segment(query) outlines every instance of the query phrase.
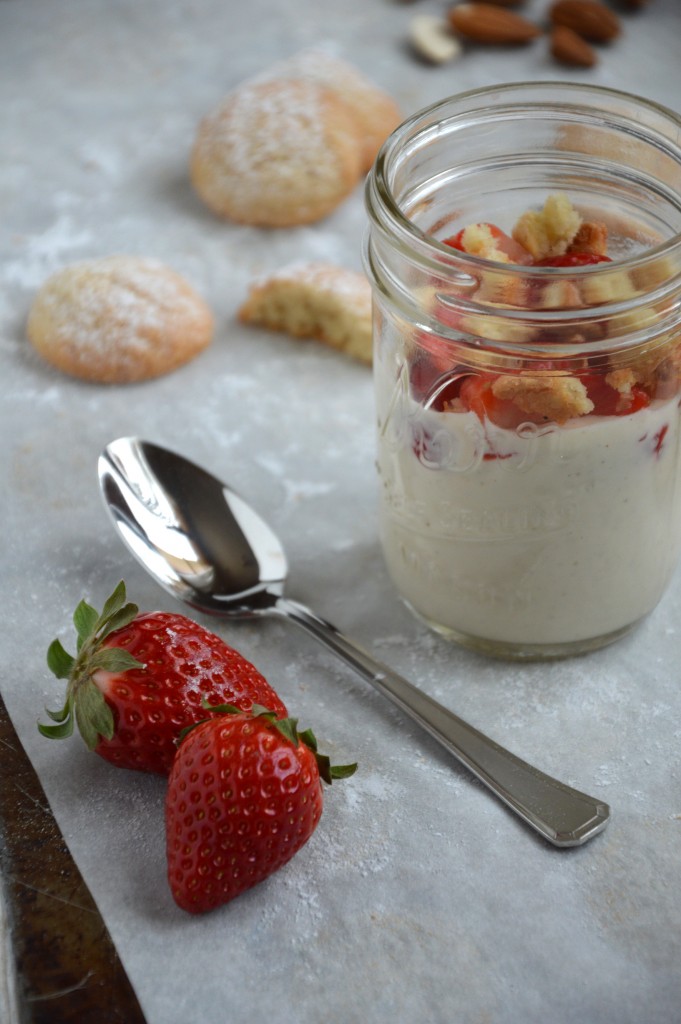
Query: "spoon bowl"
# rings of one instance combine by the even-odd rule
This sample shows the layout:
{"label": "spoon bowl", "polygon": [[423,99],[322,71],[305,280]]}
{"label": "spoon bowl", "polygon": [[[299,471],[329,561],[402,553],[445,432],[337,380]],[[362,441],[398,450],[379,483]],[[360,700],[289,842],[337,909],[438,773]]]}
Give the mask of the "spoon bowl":
{"label": "spoon bowl", "polygon": [[104,500],[121,537],[139,561],[166,591],[196,610],[209,614],[240,618],[262,614],[282,596],[289,567],[282,544],[264,520],[232,490],[202,468],[161,447],[135,438],[121,438],[107,446],[99,459],[99,479]]}
{"label": "spoon bowl", "polygon": [[288,567],[283,547],[269,526],[235,491],[202,468],[167,449],[131,436],[112,441],[100,455],[98,468],[101,491],[116,530],[133,555],[169,594],[202,613],[229,618],[276,616],[295,623],[327,647],[430,734],[535,831],[559,848],[581,845],[605,828],[609,818],[609,806],[552,778],[505,749],[428,696],[303,605],[284,596]]}

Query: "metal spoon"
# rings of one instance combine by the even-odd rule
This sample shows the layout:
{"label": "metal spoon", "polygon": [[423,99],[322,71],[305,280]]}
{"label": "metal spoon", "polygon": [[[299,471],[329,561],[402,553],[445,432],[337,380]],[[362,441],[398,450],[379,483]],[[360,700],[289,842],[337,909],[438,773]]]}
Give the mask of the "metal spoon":
{"label": "metal spoon", "polygon": [[187,459],[154,444],[130,437],[117,439],[105,448],[97,464],[103,497],[120,536],[139,561],[166,591],[200,612],[234,618],[278,617],[293,621],[343,659],[366,680],[424,728],[529,825],[557,847],[579,846],[607,826],[609,806],[548,776],[516,757],[419,690],[303,605],[283,596],[288,566],[281,543],[266,523],[229,487]]}

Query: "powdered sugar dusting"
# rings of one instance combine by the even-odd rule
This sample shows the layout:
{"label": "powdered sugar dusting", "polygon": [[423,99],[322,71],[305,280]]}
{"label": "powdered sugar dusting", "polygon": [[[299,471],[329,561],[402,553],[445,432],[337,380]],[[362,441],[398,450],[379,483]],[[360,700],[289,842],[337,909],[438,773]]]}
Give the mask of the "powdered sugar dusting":
{"label": "powdered sugar dusting", "polygon": [[274,88],[257,84],[247,84],[235,91],[210,122],[216,145],[229,147],[231,172],[236,175],[252,175],[266,165],[268,172],[278,176],[287,176],[290,172],[291,160],[281,160],[283,150],[303,154],[312,152],[324,145],[323,107],[318,89],[301,89],[298,83],[284,80]]}
{"label": "powdered sugar dusting", "polygon": [[330,53],[327,49],[318,46],[303,50],[284,61],[276,64],[261,76],[262,80],[271,79],[300,78],[327,88],[341,98],[353,115],[362,138],[365,169],[370,168],[379,146],[401,119],[400,111],[392,98],[375,84],[356,67],[343,59]]}
{"label": "powdered sugar dusting", "polygon": [[30,312],[27,329],[30,340],[47,360],[68,373],[96,381],[124,383],[164,373],[184,363],[209,343],[212,335],[212,315],[203,301],[181,276],[157,260],[121,255],[72,264],[51,276],[38,292]]}
{"label": "powdered sugar dusting", "polygon": [[335,490],[337,485],[335,483],[314,481],[295,481],[284,479],[283,484],[286,496],[286,504],[291,503],[295,504],[304,499],[325,495],[331,493]]}
{"label": "powdered sugar dusting", "polygon": [[81,349],[113,352],[124,346],[140,350],[148,346],[153,340],[150,335],[162,329],[166,316],[170,313],[180,316],[192,315],[192,304],[188,295],[181,289],[179,279],[169,273],[160,261],[119,256],[72,265],[49,281],[37,301],[53,326],[55,337]]}
{"label": "powdered sugar dusting", "polygon": [[353,119],[343,103],[315,82],[291,79],[279,81],[249,81],[231,93],[216,111],[205,118],[200,125],[192,161],[192,175],[195,186],[206,202],[220,212],[249,223],[302,223],[322,216],[340,202],[359,179],[361,161],[358,133]]}
{"label": "powdered sugar dusting", "polygon": [[64,254],[82,246],[87,246],[93,239],[90,231],[77,224],[69,214],[62,213],[48,229],[24,242],[20,259],[6,261],[3,268],[3,280],[10,285],[16,285],[29,289],[37,288],[46,277],[60,266]]}
{"label": "powdered sugar dusting", "polygon": [[316,292],[322,292],[335,297],[351,306],[358,312],[370,314],[371,304],[371,289],[365,274],[324,262],[301,262],[297,261],[278,270],[256,282],[256,287],[277,283],[304,286]]}

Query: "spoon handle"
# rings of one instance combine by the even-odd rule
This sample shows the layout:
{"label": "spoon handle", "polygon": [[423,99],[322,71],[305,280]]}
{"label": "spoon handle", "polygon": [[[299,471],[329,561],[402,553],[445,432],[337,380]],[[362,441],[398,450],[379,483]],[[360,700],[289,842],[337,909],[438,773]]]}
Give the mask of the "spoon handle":
{"label": "spoon handle", "polygon": [[475,775],[487,787],[536,831],[558,848],[581,845],[606,827],[609,817],[609,806],[552,778],[520,759],[467,723],[379,661],[305,606],[281,596],[269,610],[297,624],[339,656],[379,691],[428,732]]}

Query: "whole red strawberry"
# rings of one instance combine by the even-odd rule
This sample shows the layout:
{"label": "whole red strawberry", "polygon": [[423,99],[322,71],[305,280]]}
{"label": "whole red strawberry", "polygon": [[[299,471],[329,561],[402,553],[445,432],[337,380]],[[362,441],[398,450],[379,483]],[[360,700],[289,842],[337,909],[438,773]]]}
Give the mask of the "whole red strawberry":
{"label": "whole red strawberry", "polygon": [[126,602],[125,586],[121,582],[106,603],[101,614],[82,600],[73,616],[78,638],[78,654],[72,658],[57,639],[48,648],[48,665],[57,677],[68,679],[65,703],[59,711],[46,711],[54,724],[38,726],[42,734],[55,739],[71,735],[76,723],[88,747],[118,766],[168,774],[182,729],[207,717],[202,700],[219,703],[227,702],[247,710],[254,704],[266,704],[279,718],[287,715],[286,707],[256,668],[220,638],[183,615],[164,612],[140,613],[136,605]]}
{"label": "whole red strawberry", "polygon": [[279,720],[264,708],[254,706],[250,715],[228,705],[211,710],[217,714],[191,730],[180,744],[169,778],[166,802],[166,836],[169,887],[178,906],[191,913],[200,914],[222,905],[263,880],[287,863],[311,836],[322,814],[321,776],[327,782],[352,775],[357,765],[331,767],[328,758],[318,754],[313,732],[298,733],[296,719]]}

